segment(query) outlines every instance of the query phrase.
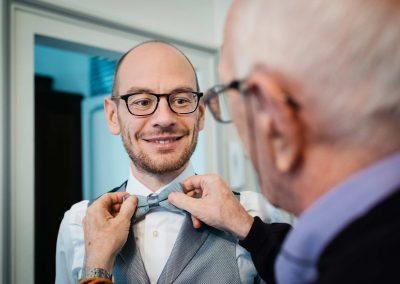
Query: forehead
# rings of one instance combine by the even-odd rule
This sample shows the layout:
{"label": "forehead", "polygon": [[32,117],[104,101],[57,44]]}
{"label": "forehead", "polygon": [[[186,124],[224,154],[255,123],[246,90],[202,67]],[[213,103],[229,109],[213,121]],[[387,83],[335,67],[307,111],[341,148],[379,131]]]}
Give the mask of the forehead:
{"label": "forehead", "polygon": [[161,43],[146,43],[132,50],[124,59],[118,72],[118,80],[119,92],[123,93],[132,88],[145,88],[155,92],[167,92],[179,87],[189,87],[195,89],[196,85],[195,75],[191,65],[181,52],[171,46]]}

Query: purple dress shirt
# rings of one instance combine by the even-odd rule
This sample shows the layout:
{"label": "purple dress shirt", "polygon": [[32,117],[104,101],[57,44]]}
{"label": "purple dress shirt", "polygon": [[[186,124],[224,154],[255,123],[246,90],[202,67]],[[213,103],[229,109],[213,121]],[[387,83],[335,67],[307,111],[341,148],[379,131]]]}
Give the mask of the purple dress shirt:
{"label": "purple dress shirt", "polygon": [[283,245],[276,262],[275,267],[277,282],[281,284],[313,283],[318,278],[317,268],[316,268],[319,257],[328,244],[345,228],[354,221],[366,213],[376,205],[392,194],[400,185],[400,152],[386,158],[353,175],[338,185],[318,200],[300,216],[294,228],[288,235]]}

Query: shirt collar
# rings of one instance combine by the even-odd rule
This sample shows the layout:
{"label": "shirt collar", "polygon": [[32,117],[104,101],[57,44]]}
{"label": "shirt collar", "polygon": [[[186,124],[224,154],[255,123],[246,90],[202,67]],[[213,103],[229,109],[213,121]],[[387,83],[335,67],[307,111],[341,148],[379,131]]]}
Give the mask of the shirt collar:
{"label": "shirt collar", "polygon": [[[132,173],[131,168],[129,171],[129,177],[126,188],[126,191],[131,194],[136,195],[148,196],[148,195],[153,193],[153,191],[152,191],[144,185],[138,180],[136,178]],[[195,173],[191,163],[189,163],[185,170],[169,183],[159,188],[155,193],[159,193],[165,188],[171,184],[174,183],[180,183],[182,182],[191,176],[193,176]]]}
{"label": "shirt collar", "polygon": [[382,160],[355,174],[336,186],[317,201],[301,215],[294,229],[290,232],[285,241],[280,254],[276,263],[276,271],[282,283],[296,283],[287,278],[294,273],[299,281],[300,275],[304,276],[307,280],[311,280],[317,276],[316,265],[320,255],[328,244],[336,236],[346,227],[358,218],[366,213],[375,206],[396,191],[400,184],[400,153],[396,153]]}

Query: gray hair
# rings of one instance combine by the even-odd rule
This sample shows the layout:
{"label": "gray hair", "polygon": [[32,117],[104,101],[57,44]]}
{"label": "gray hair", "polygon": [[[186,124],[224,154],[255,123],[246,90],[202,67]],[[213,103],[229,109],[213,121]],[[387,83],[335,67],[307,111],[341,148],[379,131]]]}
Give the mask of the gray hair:
{"label": "gray hair", "polygon": [[306,122],[312,131],[326,137],[350,136],[355,137],[357,130],[362,137],[370,135],[371,126],[382,125],[383,121],[395,127],[400,127],[400,1],[394,0],[311,0],[307,1],[287,0],[245,0],[239,1],[240,8],[235,16],[233,40],[236,73],[237,77],[245,77],[257,65],[261,65],[268,70],[282,74],[288,79],[300,84],[299,93],[294,95],[312,116]]}

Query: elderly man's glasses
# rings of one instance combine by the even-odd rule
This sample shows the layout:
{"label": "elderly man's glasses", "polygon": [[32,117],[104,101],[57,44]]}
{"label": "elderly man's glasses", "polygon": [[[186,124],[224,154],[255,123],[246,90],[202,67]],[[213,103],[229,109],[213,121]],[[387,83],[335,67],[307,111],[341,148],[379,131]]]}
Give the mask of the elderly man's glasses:
{"label": "elderly man's glasses", "polygon": [[174,113],[179,114],[189,114],[195,112],[198,107],[200,99],[204,94],[200,92],[188,91],[178,91],[173,93],[165,94],[159,94],[146,92],[142,92],[132,93],[124,95],[117,97],[112,97],[112,99],[120,99],[124,100],[129,111],[132,115],[137,116],[147,116],[152,114],[156,111],[161,97],[166,97],[169,107]]}
{"label": "elderly man's glasses", "polygon": [[[210,110],[213,116],[218,122],[225,123],[229,123],[232,121],[230,107],[228,103],[228,90],[236,90],[245,95],[249,92],[245,84],[244,85],[245,80],[232,80],[229,84],[225,85],[217,85],[209,89],[206,93],[203,99],[205,104]],[[297,110],[300,108],[296,101],[294,101],[288,94],[286,97],[286,103],[294,109]]]}
{"label": "elderly man's glasses", "polygon": [[235,80],[230,83],[226,85],[217,85],[209,89],[206,93],[204,97],[204,102],[209,108],[213,116],[218,122],[225,123],[229,123],[232,121],[231,118],[230,110],[228,102],[227,91],[234,89],[235,90],[241,91],[242,87],[242,81],[238,80]]}

